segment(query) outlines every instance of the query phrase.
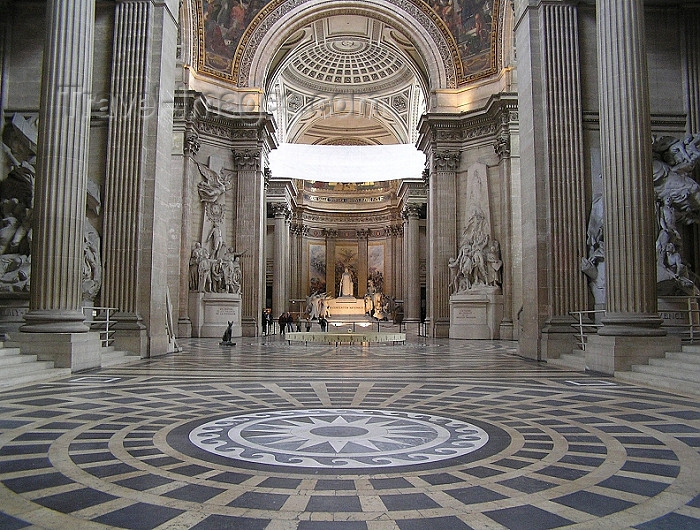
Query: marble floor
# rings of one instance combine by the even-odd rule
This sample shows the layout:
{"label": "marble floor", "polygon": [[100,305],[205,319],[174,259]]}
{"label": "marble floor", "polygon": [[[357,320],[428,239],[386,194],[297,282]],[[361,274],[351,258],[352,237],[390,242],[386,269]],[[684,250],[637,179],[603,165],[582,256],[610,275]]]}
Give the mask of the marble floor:
{"label": "marble floor", "polygon": [[700,404],[697,399],[621,383],[609,378],[564,371],[519,358],[512,342],[434,340],[410,337],[405,345],[340,346],[288,344],[278,336],[239,339],[233,348],[220,347],[215,339],[183,341],[183,352],[0,392],[0,528],[106,528],[376,530],[544,529],[549,528],[616,529],[699,529],[700,523]]}

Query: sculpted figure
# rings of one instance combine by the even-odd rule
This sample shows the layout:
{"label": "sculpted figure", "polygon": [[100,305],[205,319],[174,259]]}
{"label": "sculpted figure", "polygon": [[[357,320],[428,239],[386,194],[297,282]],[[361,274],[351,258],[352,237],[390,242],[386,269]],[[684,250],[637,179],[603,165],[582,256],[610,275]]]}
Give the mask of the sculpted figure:
{"label": "sculpted figure", "polygon": [[352,275],[346,266],[341,277],[339,295],[341,297],[345,296],[350,297],[354,295],[354,287],[352,277]]}
{"label": "sculpted figure", "polygon": [[207,250],[201,246],[201,243],[195,242],[189,261],[189,288],[194,291],[198,290],[199,280],[199,262],[203,259],[209,257]]}

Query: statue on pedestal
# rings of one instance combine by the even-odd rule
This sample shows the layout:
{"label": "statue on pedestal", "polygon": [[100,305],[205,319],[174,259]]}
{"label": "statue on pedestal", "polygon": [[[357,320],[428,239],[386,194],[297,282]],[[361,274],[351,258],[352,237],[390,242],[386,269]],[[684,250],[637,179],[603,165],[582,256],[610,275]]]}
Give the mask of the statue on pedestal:
{"label": "statue on pedestal", "polygon": [[346,266],[342,275],[340,282],[339,297],[354,297],[354,289],[352,275]]}

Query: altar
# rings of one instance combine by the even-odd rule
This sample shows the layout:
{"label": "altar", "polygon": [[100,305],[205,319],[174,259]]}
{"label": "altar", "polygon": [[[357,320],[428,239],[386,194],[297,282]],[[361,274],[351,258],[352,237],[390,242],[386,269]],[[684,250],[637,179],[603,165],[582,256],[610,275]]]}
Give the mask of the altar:
{"label": "altar", "polygon": [[347,321],[349,322],[366,320],[364,299],[357,299],[352,296],[344,296],[327,300],[326,304],[329,314],[328,321]]}

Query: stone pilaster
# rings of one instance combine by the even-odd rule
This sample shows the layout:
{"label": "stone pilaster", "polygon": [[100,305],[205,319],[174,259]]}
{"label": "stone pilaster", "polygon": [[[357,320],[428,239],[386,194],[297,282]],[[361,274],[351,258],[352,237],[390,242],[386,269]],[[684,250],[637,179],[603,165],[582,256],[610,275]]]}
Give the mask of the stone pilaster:
{"label": "stone pilaster", "polygon": [[297,299],[302,297],[299,287],[300,285],[299,277],[300,261],[301,257],[300,248],[300,228],[298,223],[293,220],[290,220],[289,228],[290,240],[290,252],[289,257],[290,261],[289,272],[289,288],[290,298]]}
{"label": "stone pilaster", "polygon": [[329,295],[334,297],[338,296],[338,290],[336,285],[335,272],[335,261],[336,239],[338,235],[337,230],[329,229],[325,229],[324,233],[326,241],[326,290]]}
{"label": "stone pilaster", "polygon": [[75,370],[100,367],[99,336],[88,331],[82,311],[82,293],[83,237],[85,218],[89,129],[94,39],[94,2],[90,0],[52,0],[47,3],[47,28],[43,70],[38,139],[37,171],[33,234],[30,306],[20,333],[17,338],[23,353],[37,353],[40,359],[54,360],[56,367],[69,367]]}
{"label": "stone pilaster", "polygon": [[685,22],[685,55],[686,89],[687,123],[686,134],[692,134],[700,132],[700,7],[686,7],[683,12],[683,18]]}
{"label": "stone pilaster", "polygon": [[274,218],[273,270],[273,305],[272,310],[274,315],[278,315],[288,310],[289,306],[288,278],[290,273],[289,268],[289,255],[287,251],[289,244],[289,236],[286,221],[289,211],[286,203],[273,203],[272,207]]}
{"label": "stone pilaster", "polygon": [[165,294],[167,289],[167,235],[170,220],[166,215],[170,194],[167,183],[171,173],[173,130],[173,93],[175,82],[177,35],[177,6],[173,1],[141,0],[118,0],[115,7],[114,45],[110,102],[109,148],[105,186],[104,241],[105,271],[102,298],[104,304],[118,309],[115,342],[117,347],[139,353],[143,356],[165,353],[169,346],[166,322]]}
{"label": "stone pilaster", "polygon": [[429,325],[434,337],[448,337],[450,320],[449,294],[449,269],[447,265],[457,247],[456,224],[456,180],[462,152],[451,150],[433,150],[432,155],[432,168],[429,181],[428,225],[428,283],[427,288]]}
{"label": "stone pilaster", "polygon": [[420,204],[414,203],[407,203],[404,208],[402,214],[404,221],[404,289],[403,291],[405,322],[420,322],[420,272],[419,223],[421,208]]}
{"label": "stone pilaster", "polygon": [[542,333],[542,350],[544,358],[557,358],[563,353],[570,353],[576,344],[569,325],[574,321],[568,312],[587,309],[588,299],[585,277],[580,270],[580,260],[586,253],[586,233],[582,126],[581,87],[579,67],[578,22],[577,7],[567,0],[541,5],[542,18],[541,49],[543,59],[542,82],[544,89],[544,134],[546,141],[546,162],[549,196],[549,269],[553,272],[549,286],[549,317]]}
{"label": "stone pilaster", "polygon": [[192,323],[189,316],[189,309],[188,305],[190,284],[189,262],[193,245],[192,224],[192,199],[193,193],[194,157],[200,149],[199,138],[189,125],[185,133],[183,149],[183,170],[182,207],[182,216],[180,250],[180,287],[178,311],[178,337],[188,338],[192,336]]}
{"label": "stone pilaster", "polygon": [[359,229],[355,231],[358,241],[358,271],[357,269],[358,283],[356,297],[364,296],[367,291],[368,271],[369,252],[368,243],[370,235],[370,231],[366,229]]}
{"label": "stone pilaster", "polygon": [[648,356],[660,356],[669,345],[662,337],[665,333],[657,312],[655,242],[656,235],[652,170],[650,111],[644,28],[644,6],[642,0],[597,0],[598,50],[601,146],[601,161],[605,218],[604,227],[606,246],[606,287],[607,311],[597,337],[592,337],[586,351],[586,363],[591,369],[608,373],[626,369],[636,362],[643,362]]}
{"label": "stone pilaster", "polygon": [[263,154],[259,148],[233,150],[234,164],[237,174],[237,194],[234,199],[236,215],[235,224],[235,251],[245,254],[241,257],[242,278],[242,336],[256,336],[258,331],[258,323],[265,298],[265,262],[264,241],[266,212],[262,160]]}

